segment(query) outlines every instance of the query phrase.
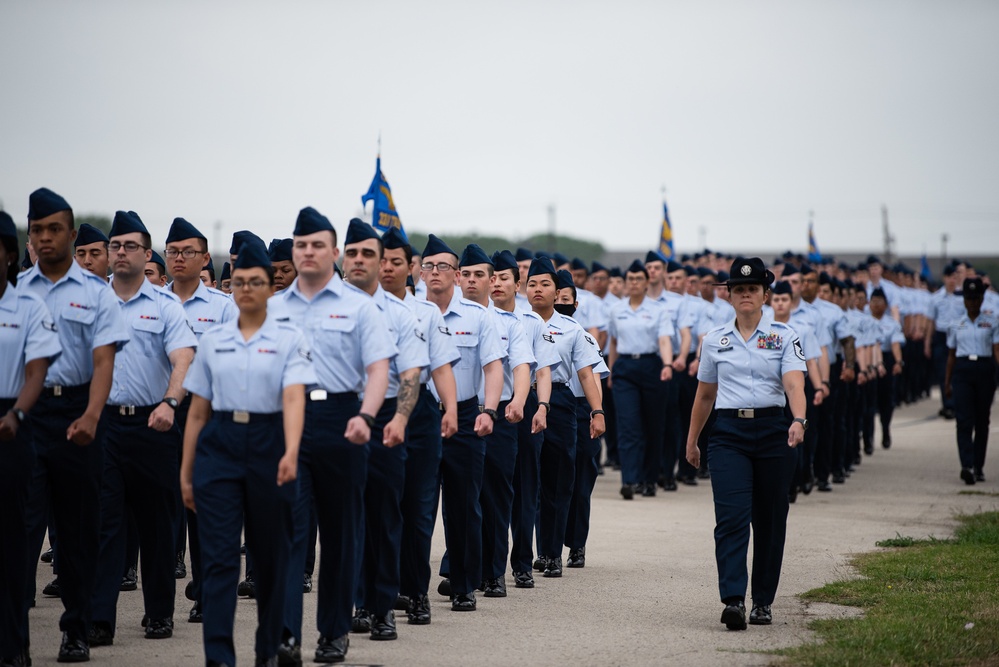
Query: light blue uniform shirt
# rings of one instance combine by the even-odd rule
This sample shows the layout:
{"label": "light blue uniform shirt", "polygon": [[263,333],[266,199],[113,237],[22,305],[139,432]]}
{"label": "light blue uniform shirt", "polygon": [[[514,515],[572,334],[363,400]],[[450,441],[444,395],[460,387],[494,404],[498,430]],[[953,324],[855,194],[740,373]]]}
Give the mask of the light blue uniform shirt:
{"label": "light blue uniform shirt", "polygon": [[[393,337],[398,353],[390,362],[389,382],[386,398],[397,398],[400,384],[400,373],[415,368],[425,369],[430,363],[428,347],[417,335],[419,324],[414,314],[404,303],[378,286],[372,298],[387,321],[390,333]],[[347,284],[348,289],[357,289],[352,286]],[[356,290],[366,296],[365,292]]]}
{"label": "light blue uniform shirt", "polygon": [[23,291],[9,283],[0,300],[0,398],[16,399],[23,388],[25,379],[25,366],[32,361],[45,358],[52,360],[60,356],[61,348],[54,321],[43,301],[33,294]]}
{"label": "light blue uniform shirt", "polygon": [[697,327],[699,332],[706,332],[723,325],[736,317],[735,308],[731,304],[716,296],[713,301],[709,301],[702,299],[704,305],[701,311]]}
{"label": "light blue uniform shirt", "polygon": [[697,341],[702,331],[699,327],[702,312],[707,302],[698,296],[687,294],[683,294],[683,307],[686,311],[683,316],[690,324],[692,341],[690,353],[696,352]]}
{"label": "light blue uniform shirt", "polygon": [[112,386],[108,401],[109,405],[149,406],[159,403],[166,393],[172,368],[168,355],[179,348],[196,348],[198,340],[189,325],[178,297],[143,279],[141,288],[126,302],[115,296],[124,317],[125,325],[130,327],[130,343],[116,354]]}
{"label": "light blue uniform shirt", "polygon": [[[569,382],[569,387],[573,394],[577,398],[585,398],[585,393],[577,373],[572,373]],[[597,365],[592,366],[592,370],[598,382],[602,379],[607,377],[610,373],[609,369],[602,357]]]}
{"label": "light blue uniform shirt", "polygon": [[125,343],[129,340],[126,326],[112,290],[102,279],[83,269],[74,261],[65,275],[54,284],[42,274],[37,265],[23,274],[18,283],[18,289],[35,295],[44,301],[55,321],[56,329],[63,352],[49,367],[44,386],[77,386],[91,381],[93,373],[93,350],[104,345]]}
{"label": "light blue uniform shirt", "polygon": [[966,314],[954,325],[949,330],[947,336],[947,344],[949,349],[954,349],[957,357],[977,356],[979,359],[993,357],[993,346],[999,343],[999,318],[995,315],[980,313],[978,318],[973,322]]}
{"label": "light blue uniform shirt", "polygon": [[289,386],[301,384],[308,386],[315,384],[316,378],[306,338],[299,329],[288,323],[278,321],[269,312],[265,324],[246,341],[238,329],[238,320],[234,320],[206,331],[199,342],[199,349],[185,378],[184,389],[210,401],[215,411],[244,411],[256,413],[275,413],[283,410],[283,389]]}
{"label": "light blue uniform shirt", "polygon": [[288,288],[269,298],[268,308],[277,320],[292,323],[301,328],[304,333],[313,356],[318,387],[332,393],[362,392],[365,384],[365,369],[377,361],[394,358],[398,352],[385,317],[368,295],[350,287],[334,274],[330,281],[310,299],[301,293],[297,277]]}
{"label": "light blue uniform shirt", "polygon": [[900,323],[895,320],[888,314],[884,314],[881,319],[874,318],[878,331],[878,339],[882,352],[891,352],[892,343],[905,344],[905,337]]}
{"label": "light blue uniform shirt", "polygon": [[[696,324],[693,320],[696,313],[694,309],[686,307],[686,302],[683,296],[665,289],[654,301],[662,303],[669,313],[674,330],[671,340],[674,357],[680,353],[681,333],[683,329],[694,329]],[[696,351],[696,341],[691,341],[691,351]]]}
{"label": "light blue uniform shirt", "polygon": [[520,313],[520,320],[526,335],[532,346],[537,365],[531,370],[531,380],[533,384],[536,380],[536,373],[538,369],[548,368],[555,369],[561,362],[552,336],[548,334],[544,321],[535,312],[531,311],[526,313]]}
{"label": "light blue uniform shirt", "polygon": [[999,315],[999,293],[998,293],[992,289],[987,289],[985,292],[981,312],[986,314]]}
{"label": "light blue uniform shirt", "polygon": [[789,325],[775,322],[764,314],[754,333],[746,342],[738,332],[735,319],[727,325],[713,329],[704,337],[697,380],[707,383],[717,383],[716,409],[729,409],[783,407],[786,403],[782,376],[791,371],[806,371],[805,356],[798,336]]}
{"label": "light blue uniform shirt", "polygon": [[[185,314],[196,337],[200,338],[203,333],[212,328],[238,318],[238,309],[230,296],[220,291],[208,287],[200,282],[192,297],[182,303]],[[173,293],[172,282],[165,287],[169,292]]]}
{"label": "light blue uniform shirt", "polygon": [[815,332],[807,321],[801,320],[795,322],[791,317],[788,323],[800,340],[805,360],[819,359],[821,356],[821,347]]}
{"label": "light blue uniform shirt", "polygon": [[438,307],[434,304],[417,298],[407,292],[405,298],[404,304],[410,308],[418,323],[417,336],[428,349],[429,361],[429,366],[421,372],[420,380],[421,384],[427,384],[431,378],[431,372],[447,364],[454,365],[460,360],[461,356],[445,323]]}
{"label": "light blue uniform shirt", "polygon": [[936,330],[945,333],[966,314],[962,296],[954,293],[947,293],[944,287],[932,295],[928,316],[933,319]]}
{"label": "light blue uniform shirt", "polygon": [[855,334],[855,343],[857,347],[865,347],[875,345],[879,343],[879,331],[872,316],[865,312],[862,312],[856,309],[849,309],[848,316],[852,318]]}
{"label": "light blue uniform shirt", "polygon": [[[500,338],[501,346],[505,348],[507,355],[502,361],[503,365],[504,384],[501,396],[501,401],[511,400],[513,396],[513,369],[522,364],[528,364],[529,372],[532,377],[537,367],[537,363],[532,346],[525,333],[519,317],[514,313],[497,309],[494,305],[490,305],[488,309],[492,317],[493,323]],[[478,394],[479,402],[484,404],[484,382],[480,386]]]}
{"label": "light blue uniform shirt", "polygon": [[797,307],[794,307],[791,312],[790,323],[793,329],[797,323],[805,321],[811,328],[818,341],[819,346],[827,349],[831,347],[832,341],[829,330],[825,325],[821,312],[818,307],[805,301],[804,299],[800,299]]}
{"label": "light blue uniform shirt", "polygon": [[579,369],[596,366],[602,359],[595,340],[572,318],[554,312],[551,319],[544,324],[548,335],[552,337],[561,362],[557,367],[553,368],[552,377],[552,383],[568,384],[570,377],[578,373]]}
{"label": "light blue uniform shirt", "polygon": [[[490,362],[506,358],[507,354],[490,315],[486,308],[476,303],[461,298],[456,289],[443,315],[446,329],[450,332],[461,356],[459,363],[453,368],[457,387],[457,401],[461,402],[478,396],[483,377],[483,368]],[[430,388],[439,401],[440,396],[431,381]]]}
{"label": "light blue uniform shirt", "polygon": [[603,302],[591,292],[581,288],[577,288],[577,310],[574,317],[585,330],[596,329],[599,331],[603,331],[607,330],[608,322],[608,315],[603,306]]}
{"label": "light blue uniform shirt", "polygon": [[818,309],[824,326],[827,330],[827,335],[831,343],[829,351],[830,362],[834,362],[836,358],[843,355],[843,350],[841,340],[853,336],[853,332],[851,328],[850,323],[841,307],[828,301],[817,298],[812,304]]}
{"label": "light blue uniform shirt", "polygon": [[884,292],[889,309],[893,307],[899,307],[901,312],[902,302],[902,295],[901,288],[893,282],[885,279],[881,279],[878,285],[874,285],[872,281],[867,281],[866,286],[866,291],[868,302],[874,289],[879,288]]}
{"label": "light blue uniform shirt", "polygon": [[[674,330],[670,315],[665,306],[645,296],[637,308],[632,309],[629,300],[625,299],[614,305],[611,310],[609,336],[615,339],[618,354],[623,355],[648,354],[659,354],[659,337],[673,338]],[[663,360],[663,363],[668,363],[672,360]]]}

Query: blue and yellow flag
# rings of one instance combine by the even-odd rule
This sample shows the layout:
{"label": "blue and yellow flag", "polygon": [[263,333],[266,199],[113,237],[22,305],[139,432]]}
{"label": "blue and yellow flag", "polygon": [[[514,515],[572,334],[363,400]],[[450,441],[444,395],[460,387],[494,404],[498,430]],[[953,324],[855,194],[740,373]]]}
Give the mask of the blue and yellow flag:
{"label": "blue and yellow flag", "polygon": [[808,243],[808,261],[814,263],[820,263],[822,260],[822,256],[817,246],[814,233],[813,225],[809,222]]}
{"label": "blue and yellow flag", "polygon": [[366,194],[362,195],[362,206],[373,200],[372,225],[375,229],[384,232],[393,227],[399,229],[405,239],[407,238],[395,206],[390,187],[381,170],[379,154],[376,160],[376,173]]}
{"label": "blue and yellow flag", "polygon": [[674,254],[673,238],[670,218],[669,217],[667,203],[664,200],[663,205],[664,213],[659,244],[659,253],[667,260],[672,259]]}
{"label": "blue and yellow flag", "polygon": [[929,265],[927,256],[925,252],[921,255],[921,265],[920,274],[923,279],[928,282],[932,281],[932,272]]}

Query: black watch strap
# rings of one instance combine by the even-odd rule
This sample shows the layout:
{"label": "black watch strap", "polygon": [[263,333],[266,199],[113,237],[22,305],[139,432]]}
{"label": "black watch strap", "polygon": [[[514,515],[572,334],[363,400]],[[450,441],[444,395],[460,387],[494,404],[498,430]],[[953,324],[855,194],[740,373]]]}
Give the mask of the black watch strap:
{"label": "black watch strap", "polygon": [[550,403],[546,402],[539,402],[539,406],[543,406],[546,410],[546,414],[550,413],[551,411],[551,407]]}
{"label": "black watch strap", "polygon": [[590,413],[591,420],[594,416],[599,415],[605,415],[605,414],[604,410],[600,409],[596,409],[598,410],[592,410]]}
{"label": "black watch strap", "polygon": [[369,428],[373,428],[375,425],[375,418],[368,414],[361,412],[357,415],[362,418]]}
{"label": "black watch strap", "polygon": [[26,413],[22,410],[17,408],[11,408],[10,412],[14,415],[17,420],[20,425],[25,421],[26,421],[27,417]]}
{"label": "black watch strap", "polygon": [[499,418],[496,410],[487,408],[482,409],[482,413],[488,415],[492,419],[494,423],[498,421]]}
{"label": "black watch strap", "polygon": [[179,404],[176,398],[170,397],[166,397],[160,402],[166,404],[173,409],[176,410]]}

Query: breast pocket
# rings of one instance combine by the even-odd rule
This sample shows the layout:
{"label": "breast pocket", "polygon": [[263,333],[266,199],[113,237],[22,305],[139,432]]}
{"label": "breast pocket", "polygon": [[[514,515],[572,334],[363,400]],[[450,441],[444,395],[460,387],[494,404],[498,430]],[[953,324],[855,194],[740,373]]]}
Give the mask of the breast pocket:
{"label": "breast pocket", "polygon": [[92,328],[96,318],[96,310],[70,307],[63,310],[60,317],[62,328],[61,332],[65,332],[64,340],[72,341],[72,345],[85,345],[88,349],[93,339]]}
{"label": "breast pocket", "polygon": [[351,318],[329,318],[322,321],[320,327],[320,337],[323,342],[323,346],[330,345],[334,347],[328,349],[341,349],[350,344],[357,324],[355,320]]}
{"label": "breast pocket", "polygon": [[130,344],[136,347],[131,351],[136,351],[144,356],[152,357],[162,355],[164,351],[162,335],[165,327],[163,320],[139,319],[132,322],[132,333]]}
{"label": "breast pocket", "polygon": [[469,336],[455,336],[455,343],[461,356],[461,360],[458,364],[459,368],[466,369],[474,368],[479,365],[478,344],[477,337]]}

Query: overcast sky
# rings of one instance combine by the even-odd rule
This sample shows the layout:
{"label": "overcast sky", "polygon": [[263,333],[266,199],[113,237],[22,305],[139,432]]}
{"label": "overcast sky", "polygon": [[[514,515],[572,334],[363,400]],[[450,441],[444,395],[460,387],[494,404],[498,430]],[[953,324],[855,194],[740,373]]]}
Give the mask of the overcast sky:
{"label": "overcast sky", "polygon": [[939,254],[941,232],[950,234],[949,254],[996,253],[999,246],[999,3],[993,1],[667,2],[426,2],[2,2],[0,10],[0,200],[20,224],[26,218],[28,193],[43,184],[64,195],[78,213],[135,209],[161,244],[172,217],[184,216],[212,238],[218,220],[224,247],[235,230],[249,227],[265,238],[289,235],[299,208],[313,204],[343,230],[372,179],[380,131],[383,167],[406,229],[524,236],[547,230],[547,205],[556,205],[558,231],[604,242],[611,249],[652,247],[658,238],[664,184],[678,251],[695,249],[701,240],[717,250],[805,249],[808,214],[812,209],[821,250],[882,249],[880,205],[886,204],[899,252]]}

